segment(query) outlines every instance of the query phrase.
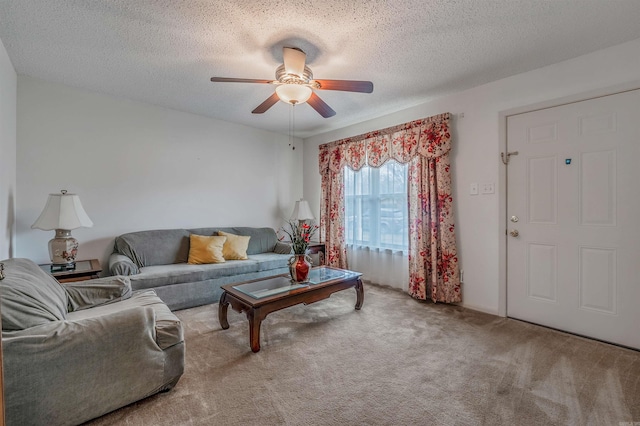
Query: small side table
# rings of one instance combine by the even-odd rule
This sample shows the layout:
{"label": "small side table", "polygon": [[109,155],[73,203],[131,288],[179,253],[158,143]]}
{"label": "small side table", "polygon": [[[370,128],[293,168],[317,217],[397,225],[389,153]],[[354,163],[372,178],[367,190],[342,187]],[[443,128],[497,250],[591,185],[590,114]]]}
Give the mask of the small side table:
{"label": "small side table", "polygon": [[318,265],[312,265],[315,266],[321,266],[325,265],[326,246],[324,242],[316,242],[310,241],[307,247],[309,255],[316,254],[318,255]]}
{"label": "small side table", "polygon": [[76,261],[74,269],[51,270],[51,264],[45,264],[39,265],[41,269],[54,277],[60,283],[81,281],[98,278],[98,275],[102,270],[100,263],[97,259],[89,259],[91,260]]}

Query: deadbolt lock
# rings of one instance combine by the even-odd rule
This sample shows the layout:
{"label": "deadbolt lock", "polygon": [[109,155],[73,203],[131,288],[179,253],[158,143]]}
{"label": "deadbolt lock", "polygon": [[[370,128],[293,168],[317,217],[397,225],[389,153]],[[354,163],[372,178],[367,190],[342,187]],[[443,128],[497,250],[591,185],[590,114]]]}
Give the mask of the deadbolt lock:
{"label": "deadbolt lock", "polygon": [[510,222],[517,223],[519,220],[518,216],[513,215],[514,216],[511,216],[510,220],[512,221]]}

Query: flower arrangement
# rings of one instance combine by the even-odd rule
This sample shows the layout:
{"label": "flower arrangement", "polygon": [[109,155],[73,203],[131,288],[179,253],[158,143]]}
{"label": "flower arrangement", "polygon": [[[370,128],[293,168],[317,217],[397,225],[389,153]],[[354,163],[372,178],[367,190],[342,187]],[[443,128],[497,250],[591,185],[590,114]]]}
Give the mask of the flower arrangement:
{"label": "flower arrangement", "polygon": [[[311,239],[317,231],[319,227],[316,225],[311,225],[303,221],[299,221],[288,221],[288,230],[285,226],[281,230],[288,236],[293,248],[294,254],[301,255],[306,253],[308,245]],[[280,238],[281,242],[284,238],[283,236]]]}

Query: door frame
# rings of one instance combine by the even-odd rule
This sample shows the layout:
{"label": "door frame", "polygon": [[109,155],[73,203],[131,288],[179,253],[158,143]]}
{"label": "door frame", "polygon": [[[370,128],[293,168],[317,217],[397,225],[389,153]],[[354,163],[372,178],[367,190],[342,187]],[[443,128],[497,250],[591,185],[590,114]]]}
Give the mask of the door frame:
{"label": "door frame", "polygon": [[[500,111],[498,120],[499,132],[499,152],[507,152],[507,119],[511,116],[574,103],[621,93],[640,89],[640,79],[629,82],[561,97]],[[507,167],[499,160],[499,182],[498,186],[499,204],[499,221],[501,225],[499,243],[499,285],[498,316],[507,317],[507,269],[508,265],[507,238],[507,209],[508,205],[507,194],[508,185],[507,178]]]}

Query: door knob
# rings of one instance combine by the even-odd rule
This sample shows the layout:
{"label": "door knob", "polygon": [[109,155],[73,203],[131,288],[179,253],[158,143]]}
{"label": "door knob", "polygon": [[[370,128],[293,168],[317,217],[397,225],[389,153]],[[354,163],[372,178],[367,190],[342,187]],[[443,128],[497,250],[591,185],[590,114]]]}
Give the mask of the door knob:
{"label": "door knob", "polygon": [[513,237],[518,237],[519,235],[519,234],[518,230],[514,229],[513,229],[509,231],[509,235]]}

